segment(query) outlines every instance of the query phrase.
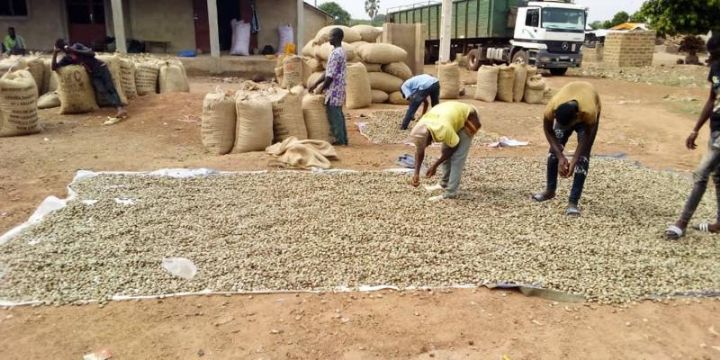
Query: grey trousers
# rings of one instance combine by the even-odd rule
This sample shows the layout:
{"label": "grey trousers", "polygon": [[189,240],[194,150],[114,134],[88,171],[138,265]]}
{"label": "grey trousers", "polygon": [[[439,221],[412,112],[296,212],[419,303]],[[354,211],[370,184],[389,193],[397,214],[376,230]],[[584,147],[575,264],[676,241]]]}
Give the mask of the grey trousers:
{"label": "grey trousers", "polygon": [[720,132],[716,131],[711,134],[708,151],[699,165],[693,174],[694,184],[692,191],[686,203],[680,218],[682,221],[689,222],[696,210],[706,190],[710,175],[712,175],[716,188],[716,194],[718,205],[719,206],[717,220],[720,220]]}
{"label": "grey trousers", "polygon": [[[462,173],[464,169],[467,157],[468,157],[473,138],[467,133],[465,129],[462,129],[458,134],[460,140],[457,146],[457,150],[453,153],[452,157],[443,163],[442,166],[443,175],[440,184],[445,190],[444,198],[452,199],[457,197],[461,180]],[[443,150],[448,149],[447,145],[443,145]]]}

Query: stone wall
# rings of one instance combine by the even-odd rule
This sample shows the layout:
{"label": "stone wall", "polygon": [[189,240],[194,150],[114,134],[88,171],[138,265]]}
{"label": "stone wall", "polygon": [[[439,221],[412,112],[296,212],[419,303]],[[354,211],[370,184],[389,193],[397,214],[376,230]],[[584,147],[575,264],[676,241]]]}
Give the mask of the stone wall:
{"label": "stone wall", "polygon": [[640,31],[618,32],[611,31],[607,34],[604,46],[603,57],[603,61],[609,65],[621,67],[639,67],[652,65],[653,56],[655,47],[655,40],[656,36],[655,32],[649,31]]}

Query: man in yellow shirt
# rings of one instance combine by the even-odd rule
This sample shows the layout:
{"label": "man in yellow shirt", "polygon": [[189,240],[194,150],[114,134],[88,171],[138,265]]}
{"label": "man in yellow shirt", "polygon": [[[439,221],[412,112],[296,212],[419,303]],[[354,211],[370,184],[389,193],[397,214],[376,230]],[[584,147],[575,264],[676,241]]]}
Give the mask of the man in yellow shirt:
{"label": "man in yellow shirt", "polygon": [[462,173],[471,145],[473,136],[480,130],[481,124],[477,111],[473,106],[459,102],[445,102],[434,107],[419,120],[418,124],[411,130],[411,137],[416,146],[415,169],[411,184],[416,187],[420,185],[420,170],[424,160],[426,148],[434,142],[443,143],[441,157],[427,169],[426,177],[433,178],[439,166],[443,166],[443,175],[439,185],[426,188],[430,191],[445,189],[444,194],[430,198],[430,201],[457,198]]}
{"label": "man in yellow shirt", "polygon": [[[556,193],[558,171],[562,177],[568,178],[574,175],[573,184],[566,212],[567,216],[580,216],[578,205],[589,169],[589,160],[593,144],[598,130],[601,107],[599,96],[592,84],[585,82],[571,82],[562,88],[551,100],[546,107],[543,126],[545,135],[550,145],[547,167],[547,184],[544,192],[533,195],[533,199],[539,202],[547,201],[555,197]],[[563,155],[564,148],[573,132],[577,132],[578,140],[578,147],[575,152],[572,161],[568,162],[567,158]]]}

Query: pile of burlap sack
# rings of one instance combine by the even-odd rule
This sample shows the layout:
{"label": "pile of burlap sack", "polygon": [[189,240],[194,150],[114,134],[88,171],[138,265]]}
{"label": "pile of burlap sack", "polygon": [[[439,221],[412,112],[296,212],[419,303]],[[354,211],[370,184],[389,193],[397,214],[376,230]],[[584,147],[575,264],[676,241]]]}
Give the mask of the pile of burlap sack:
{"label": "pile of burlap sack", "polygon": [[307,43],[302,50],[302,56],[282,56],[278,58],[278,65],[275,70],[278,83],[287,89],[300,84],[309,88],[320,79],[326,68],[328,59],[333,49],[332,45],[328,42],[330,31],[335,28],[341,28],[344,33],[343,47],[348,64],[347,73],[347,95],[346,106],[349,110],[369,107],[373,103],[407,104],[399,91],[403,82],[413,76],[411,69],[405,62],[408,55],[405,50],[395,45],[377,42],[383,31],[368,25],[360,25],[349,27],[333,25],[321,29],[312,40]]}
{"label": "pile of burlap sack", "polygon": [[487,102],[492,102],[496,100],[506,102],[525,102],[531,104],[537,104],[546,103],[548,95],[552,93],[542,76],[538,72],[536,67],[522,64],[512,64],[509,66],[505,65],[497,66],[483,66],[479,68],[477,74],[476,89],[474,97],[475,99]]}
{"label": "pile of burlap sack", "polygon": [[292,138],[296,140],[320,140],[324,142],[332,142],[329,124],[324,105],[324,95],[307,94],[303,86],[299,85],[287,90],[272,86],[263,88],[254,86],[252,82],[248,81],[245,90],[229,93],[219,89],[206,95],[203,104],[201,131],[202,143],[210,153],[218,155],[259,151],[265,151],[270,145],[283,142]]}

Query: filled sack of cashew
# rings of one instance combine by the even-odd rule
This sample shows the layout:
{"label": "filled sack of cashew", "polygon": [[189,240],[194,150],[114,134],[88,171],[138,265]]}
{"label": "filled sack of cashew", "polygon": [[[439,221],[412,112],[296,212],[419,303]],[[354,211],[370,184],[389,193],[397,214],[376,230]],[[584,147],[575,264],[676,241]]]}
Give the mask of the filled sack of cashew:
{"label": "filled sack of cashew", "polygon": [[318,31],[314,40],[315,45],[321,45],[329,41],[330,33],[334,28],[340,28],[343,32],[344,36],[343,37],[343,42],[351,43],[362,40],[361,35],[355,30],[346,26],[338,25],[331,25],[322,28]]}
{"label": "filled sack of cashew", "polygon": [[5,73],[0,79],[0,137],[24,135],[34,134],[40,131],[39,121],[37,111],[38,90],[34,79],[31,73],[26,70],[21,70]]}
{"label": "filled sack of cashew", "polygon": [[511,66],[514,70],[513,100],[515,102],[521,102],[523,99],[525,88],[527,81],[527,66],[523,64],[512,64]]}
{"label": "filled sack of cashew", "polygon": [[325,141],[331,142],[330,135],[330,127],[324,103],[325,98],[324,95],[307,94],[303,97],[302,106],[302,110],[308,134],[308,139],[324,140]]}
{"label": "filled sack of cashew", "polygon": [[315,55],[314,40],[309,40],[306,44],[302,49],[301,54],[306,57],[315,57]]}
{"label": "filled sack of cashew", "polygon": [[361,24],[362,25],[357,25],[350,28],[354,30],[360,35],[362,41],[370,43],[375,43],[380,35],[382,35],[382,30],[381,30],[369,25],[365,25]]}
{"label": "filled sack of cashew", "polygon": [[438,64],[438,75],[440,86],[440,99],[458,99],[460,96],[460,71],[458,63],[450,63],[446,64]]}
{"label": "filled sack of cashew", "polygon": [[372,102],[372,91],[367,71],[363,64],[359,63],[348,65],[347,70],[347,83],[346,87],[347,91],[346,98],[346,105],[348,109],[357,109],[369,107]]}
{"label": "filled sack of cashew", "polygon": [[274,134],[273,143],[281,142],[290,137],[294,137],[300,140],[307,139],[307,130],[302,110],[302,98],[304,89],[301,85],[293,88],[289,91],[282,90],[274,96],[270,97],[273,113],[273,132]]}
{"label": "filled sack of cashew", "polygon": [[396,62],[404,62],[407,58],[407,51],[395,45],[384,43],[371,43],[361,46],[356,49],[358,55],[363,62],[379,64],[388,64]]}
{"label": "filled sack of cashew", "polygon": [[[105,63],[110,72],[113,84],[122,104],[127,106],[128,102],[122,87],[122,73],[120,59],[118,56],[97,56],[97,59]],[[104,98],[96,91],[96,101],[100,107],[111,106],[112,102],[109,100]]]}
{"label": "filled sack of cashew", "polygon": [[144,96],[150,94],[154,94],[157,92],[159,69],[157,62],[151,61],[136,64],[136,70],[135,79],[137,92],[139,96]]}
{"label": "filled sack of cashew", "polygon": [[291,89],[296,86],[303,84],[303,61],[301,57],[297,56],[289,56],[284,59],[283,64],[283,82],[281,83],[283,88]]}
{"label": "filled sack of cashew", "polygon": [[527,81],[524,97],[524,101],[529,104],[541,104],[543,101],[546,86],[546,82],[542,76],[538,74],[531,77]]}
{"label": "filled sack of cashew", "polygon": [[[323,71],[318,71],[320,72],[315,72],[310,75],[306,83],[306,87],[309,88],[315,84],[315,83],[321,79],[321,77],[326,73]],[[318,86],[322,88],[322,84]]]}
{"label": "filled sack of cashew", "polygon": [[362,62],[362,63],[366,68],[366,70],[368,73],[373,72],[382,72],[383,70],[383,66],[380,64],[375,64]]}
{"label": "filled sack of cashew", "polygon": [[203,109],[201,119],[201,139],[204,146],[211,154],[220,155],[228,154],[233,148],[235,142],[236,120],[237,122],[235,97],[219,89],[214,92],[208,93],[205,97],[203,103]]}
{"label": "filled sack of cashew", "polygon": [[373,89],[372,91],[371,89],[372,97],[372,103],[377,104],[386,103],[389,99],[389,94],[383,91]]}
{"label": "filled sack of cashew", "polygon": [[41,58],[34,56],[24,58],[27,66],[27,69],[31,74],[35,82],[38,89],[38,93],[41,95],[44,94],[44,89],[45,67],[42,59]]}
{"label": "filled sack of cashew", "polygon": [[259,96],[253,96],[240,90],[236,95],[236,117],[237,115],[235,143],[232,153],[242,153],[256,151],[263,151],[272,144],[273,136],[273,114],[272,103],[268,100]]}
{"label": "filled sack of cashew", "polygon": [[399,78],[389,74],[382,72],[371,72],[373,73],[368,73],[368,75],[372,89],[379,90],[383,91],[389,94],[396,91],[400,91],[400,89],[403,83],[403,80]]}
{"label": "filled sack of cashew", "polygon": [[386,65],[382,65],[382,71],[397,77],[405,81],[411,78],[413,75],[412,71],[406,63],[402,62],[394,62]]}
{"label": "filled sack of cashew", "polygon": [[127,99],[133,99],[138,96],[135,81],[135,74],[136,70],[135,63],[130,60],[126,59],[120,59],[121,77],[121,86],[124,93]]}
{"label": "filled sack of cashew", "polygon": [[514,92],[514,80],[515,72],[514,68],[505,65],[501,65],[503,66],[498,67],[499,72],[498,77],[498,90],[497,99],[501,101],[508,102],[513,102]]}
{"label": "filled sack of cashew", "polygon": [[[316,46],[315,53],[316,58],[326,63],[334,49],[334,48],[330,43],[326,43],[320,46]],[[346,61],[351,62],[356,59],[356,53],[354,47],[347,43],[343,42],[341,45],[345,53]]]}
{"label": "filled sack of cashew", "polygon": [[403,97],[402,93],[399,91],[395,91],[389,95],[389,101],[391,104],[398,105],[409,105],[409,101]]}
{"label": "filled sack of cashew", "polygon": [[49,92],[44,94],[38,98],[37,105],[38,109],[47,109],[59,107],[61,105],[59,96],[56,91]]}
{"label": "filled sack of cashew", "polygon": [[188,80],[184,68],[181,62],[171,62],[169,61],[162,64],[159,69],[159,77],[158,81],[160,93],[183,92],[190,92]]}
{"label": "filled sack of cashew", "polygon": [[91,112],[98,109],[98,105],[96,101],[94,89],[90,78],[85,68],[79,65],[71,65],[60,68],[56,71],[58,84],[58,92],[61,104],[60,111],[61,114],[77,114]]}
{"label": "filled sack of cashew", "polygon": [[497,96],[498,88],[498,78],[499,68],[494,66],[481,66],[477,73],[476,89],[474,97],[476,100],[480,100],[486,102],[494,102]]}
{"label": "filled sack of cashew", "polygon": [[44,69],[43,76],[43,84],[42,88],[41,93],[46,93],[56,91],[58,84],[56,72],[52,71],[51,64],[51,59],[44,59],[43,62]]}

